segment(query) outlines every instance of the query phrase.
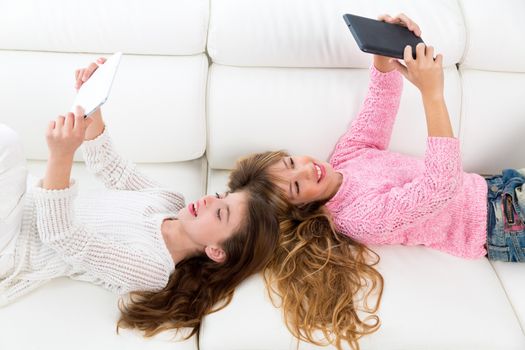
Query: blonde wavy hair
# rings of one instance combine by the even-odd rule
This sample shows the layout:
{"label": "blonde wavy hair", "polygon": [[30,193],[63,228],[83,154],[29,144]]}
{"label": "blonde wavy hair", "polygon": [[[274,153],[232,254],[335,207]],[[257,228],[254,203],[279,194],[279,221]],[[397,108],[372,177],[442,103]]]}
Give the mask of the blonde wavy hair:
{"label": "blonde wavy hair", "polygon": [[[284,193],[280,193],[279,214],[280,232],[279,243],[276,251],[264,270],[264,276],[270,297],[274,305],[282,307],[286,324],[290,332],[298,339],[321,346],[331,344],[341,350],[344,343],[348,343],[352,349],[359,350],[359,338],[377,331],[380,326],[380,320],[376,313],[380,305],[383,289],[384,280],[375,267],[379,261],[379,256],[364,245],[338,232],[329,213],[324,205],[326,201],[314,202],[302,207],[294,206],[288,202]],[[270,172],[270,167],[289,155],[285,152],[279,151],[255,154],[240,160],[232,173],[243,172],[247,169],[258,169],[263,172],[275,183],[283,180]],[[235,184],[230,181],[229,187],[235,191]],[[323,339],[319,339],[319,332],[323,335]]]}

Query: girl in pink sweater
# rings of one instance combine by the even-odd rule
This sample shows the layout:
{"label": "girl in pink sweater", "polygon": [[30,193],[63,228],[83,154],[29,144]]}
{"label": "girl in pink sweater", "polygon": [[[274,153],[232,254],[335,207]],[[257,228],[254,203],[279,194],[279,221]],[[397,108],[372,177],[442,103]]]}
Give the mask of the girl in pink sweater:
{"label": "girl in pink sweater", "polygon": [[[507,170],[501,175],[488,179],[462,171],[459,140],[454,137],[443,95],[442,55],[434,56],[433,47],[416,46],[416,59],[412,58],[411,47],[406,47],[404,55],[405,65],[385,57],[374,56],[374,64],[370,69],[370,87],[361,111],[337,143],[328,163],[306,156],[290,156],[283,152],[270,152],[253,155],[241,161],[245,166],[265,157],[274,160],[263,169],[274,176],[274,181],[281,189],[290,208],[281,219],[280,243],[268,267],[267,285],[280,295],[281,306],[289,329],[298,338],[316,344],[315,330],[329,336],[329,342],[339,348],[344,341],[356,349],[360,338],[375,331],[379,326],[378,308],[384,281],[374,268],[379,258],[365,245],[370,244],[388,244],[423,245],[465,258],[480,258],[487,254],[491,260],[524,261],[525,238],[521,214],[525,201],[519,202],[521,191],[515,191],[525,180],[517,171]],[[428,131],[427,148],[422,160],[387,150],[402,91],[403,76],[420,90],[425,110]],[[385,21],[405,25],[419,37],[422,33],[413,21],[401,14],[395,18],[386,15],[379,18]],[[367,314],[357,313],[354,309],[365,310]],[[291,223],[300,223],[296,229]]]}
{"label": "girl in pink sweater", "polygon": [[[271,171],[281,179],[280,186],[292,204],[302,207],[326,205],[332,216],[339,231],[365,244],[390,244],[423,245],[465,258],[479,258],[487,255],[492,260],[525,262],[525,236],[522,212],[525,208],[525,201],[520,202],[521,186],[525,179],[519,171],[509,169],[497,176],[486,179],[477,174],[463,172],[462,167],[459,140],[454,137],[443,93],[442,55],[434,56],[434,48],[420,44],[416,47],[416,59],[412,58],[411,46],[405,47],[404,64],[386,57],[374,56],[374,63],[370,70],[370,82],[368,94],[358,115],[338,141],[328,163],[306,156],[286,156],[271,167]],[[420,90],[426,115],[428,134],[425,157],[420,159],[389,151],[388,147],[402,91],[403,76]],[[405,15],[394,18],[386,15],[380,18],[387,22],[405,25],[418,36],[422,33],[418,26]]]}

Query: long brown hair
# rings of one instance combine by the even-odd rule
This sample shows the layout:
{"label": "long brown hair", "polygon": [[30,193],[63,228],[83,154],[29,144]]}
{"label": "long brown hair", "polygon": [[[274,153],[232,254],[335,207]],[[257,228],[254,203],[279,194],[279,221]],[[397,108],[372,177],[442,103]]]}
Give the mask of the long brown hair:
{"label": "long brown hair", "polygon": [[248,197],[245,217],[239,228],[222,245],[227,257],[224,263],[215,263],[204,254],[187,258],[178,263],[167,284],[162,290],[154,292],[149,291],[131,292],[127,303],[122,300],[118,303],[122,314],[116,328],[136,328],[144,332],[145,336],[152,336],[162,331],[172,329],[190,328],[191,332],[183,337],[187,339],[196,334],[198,343],[200,332],[200,327],[203,317],[208,314],[220,310],[230,303],[235,289],[244,279],[256,272],[261,271],[268,262],[275,251],[278,241],[279,225],[271,198],[275,192],[274,185],[269,181],[252,173],[238,173],[231,178],[237,186],[232,191],[245,191]]}
{"label": "long brown hair", "polygon": [[[364,335],[375,332],[380,327],[380,321],[376,313],[379,307],[383,289],[383,278],[375,267],[379,260],[379,256],[362,244],[345,235],[338,233],[331,217],[324,205],[327,200],[310,203],[299,207],[291,204],[287,201],[284,192],[280,192],[275,201],[279,209],[280,233],[279,246],[266,268],[264,274],[269,293],[274,305],[282,307],[287,327],[296,338],[318,345],[334,344],[340,350],[344,341],[354,349],[359,349],[358,340]],[[270,167],[289,154],[280,151],[255,154],[239,161],[232,175],[250,169],[258,169],[275,183],[282,180],[271,174]],[[325,342],[314,335],[318,331],[322,332]],[[235,184],[230,181],[230,187],[234,190]]]}

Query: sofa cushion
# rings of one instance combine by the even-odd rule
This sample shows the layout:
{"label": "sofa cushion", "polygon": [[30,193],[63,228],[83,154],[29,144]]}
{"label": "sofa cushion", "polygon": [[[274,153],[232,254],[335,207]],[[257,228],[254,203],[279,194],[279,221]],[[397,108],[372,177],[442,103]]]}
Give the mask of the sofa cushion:
{"label": "sofa cushion", "polygon": [[109,53],[119,51],[136,54],[189,55],[205,52],[209,13],[209,0],[180,0],[176,1],[164,0],[137,1],[117,0],[108,1],[102,0],[77,0],[73,2],[66,0],[57,0],[42,2],[38,0],[1,0],[0,5],[0,22],[2,26],[0,33],[0,47],[5,50],[19,50],[69,52],[88,52]]}
{"label": "sofa cushion", "polygon": [[444,59],[444,66],[452,65],[459,61],[462,56],[465,43],[465,30],[461,11],[457,1],[446,0],[432,1],[401,1],[333,0],[329,1],[307,0],[256,0],[252,1],[236,0],[212,0],[207,50],[213,62],[226,65],[247,66],[308,67],[367,67],[369,56],[360,52],[342,17],[345,12],[373,18],[385,13],[393,15],[403,12],[407,14],[421,26],[423,40],[445,54]]}
{"label": "sofa cushion", "polygon": [[[196,160],[172,163],[144,163],[136,164],[139,170],[156,181],[163,186],[170,188],[184,195],[184,199],[188,203],[196,200],[206,193],[205,189],[206,185],[204,175],[206,171],[206,166],[204,157]],[[104,188],[103,183],[92,174],[87,171],[83,162],[74,162],[71,176],[77,180],[79,184],[79,193],[89,192],[92,189]],[[28,185],[34,184],[36,180],[43,177],[45,173],[46,165],[46,161],[28,161],[28,168],[29,172]]]}
{"label": "sofa cushion", "polygon": [[[119,151],[126,157],[136,162],[170,162],[197,159],[203,155],[206,143],[205,100],[208,60],[204,54],[192,56],[177,57],[163,56],[145,56],[123,55],[108,101],[103,108],[103,113]],[[5,123],[19,133],[29,159],[47,159],[47,150],[44,135],[49,121],[68,111],[74,100],[74,71],[95,60],[100,55],[89,55],[34,52],[0,51],[0,80],[9,84],[0,84],[0,95],[2,99],[0,106],[0,122]],[[81,159],[78,153],[76,160]]]}
{"label": "sofa cushion", "polygon": [[0,309],[0,328],[2,332],[0,339],[0,349],[40,349],[44,350],[69,349],[89,350],[98,349],[127,350],[169,349],[192,350],[197,349],[195,337],[185,341],[175,343],[174,339],[181,340],[172,332],[164,332],[155,337],[146,339],[138,331],[122,330],[120,335],[116,335],[116,323],[119,317],[119,311],[117,306],[118,296],[99,287],[85,282],[74,281],[66,278],[60,278],[50,282],[45,286],[39,289],[15,302]]}
{"label": "sofa cushion", "polygon": [[[210,68],[208,90],[208,137],[207,156],[210,169],[232,169],[236,159],[249,153],[282,149],[298,155],[305,154],[321,159],[327,159],[340,136],[346,131],[350,123],[360,110],[368,89],[369,69],[305,69],[231,67],[214,64]],[[413,155],[423,156],[426,145],[427,132],[426,121],[419,91],[405,80],[401,104],[394,127],[390,148],[395,151]],[[455,67],[445,69],[445,97],[455,134],[459,134],[459,125],[461,89],[460,77]]]}
{"label": "sofa cushion", "polygon": [[460,72],[462,79],[462,105],[461,132],[460,136],[464,168],[470,171],[486,174],[499,174],[504,168],[525,168],[525,159],[523,151],[522,133],[525,128],[525,99],[523,94],[525,83],[525,73],[517,74],[506,72],[493,72],[461,68]]}
{"label": "sofa cushion", "polygon": [[478,0],[460,0],[460,4],[463,12],[467,39],[462,59],[459,64],[464,68],[492,71],[517,72],[525,72],[525,45],[523,45],[525,36],[525,26],[523,26],[523,13],[525,13],[525,2],[521,0],[506,0],[502,2],[493,1],[483,2],[482,6]]}
{"label": "sofa cushion", "polygon": [[525,264],[521,263],[514,263],[492,262],[494,269],[497,274],[500,281],[513,308],[522,327],[525,331],[525,279],[522,277],[525,276]]}
{"label": "sofa cushion", "polygon": [[[505,293],[487,259],[467,260],[421,247],[387,246],[373,248],[381,257],[379,268],[385,279],[384,295],[379,313],[382,323],[381,330],[360,340],[361,349],[380,349],[429,350],[456,349],[460,350],[483,349],[525,349],[525,338]],[[238,288],[231,304],[226,308],[205,318],[200,345],[202,350],[263,349],[296,349],[296,343],[284,326],[281,311],[273,306],[265,290],[261,276],[257,275],[246,281]],[[308,343],[301,342],[299,349],[323,349]],[[324,349],[336,349],[331,346]]]}

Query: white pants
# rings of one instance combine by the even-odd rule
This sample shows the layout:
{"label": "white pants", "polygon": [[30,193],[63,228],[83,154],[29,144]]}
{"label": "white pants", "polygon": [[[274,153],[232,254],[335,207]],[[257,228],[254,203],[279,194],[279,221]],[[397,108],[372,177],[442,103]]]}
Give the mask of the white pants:
{"label": "white pants", "polygon": [[26,185],[27,173],[26,162],[20,141],[17,134],[11,129],[4,124],[0,124],[0,275],[12,266],[13,259],[16,240],[20,231],[26,190]]}

